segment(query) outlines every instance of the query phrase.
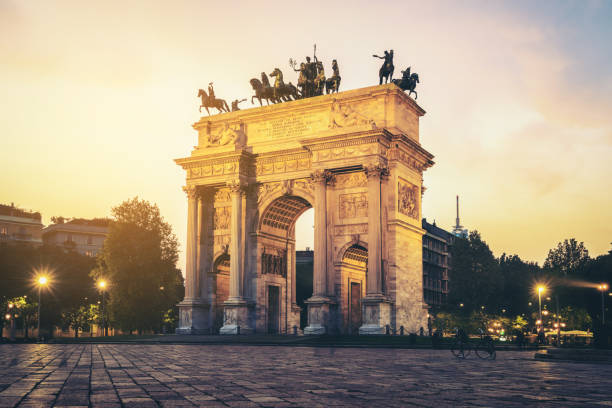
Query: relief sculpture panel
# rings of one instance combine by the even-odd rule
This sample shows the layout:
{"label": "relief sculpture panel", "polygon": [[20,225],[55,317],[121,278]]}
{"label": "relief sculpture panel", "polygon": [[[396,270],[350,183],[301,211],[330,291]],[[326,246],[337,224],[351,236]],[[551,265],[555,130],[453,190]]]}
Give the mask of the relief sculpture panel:
{"label": "relief sculpture panel", "polygon": [[398,211],[403,214],[417,220],[419,219],[419,188],[411,183],[400,178],[398,182]]}
{"label": "relief sculpture panel", "polygon": [[367,180],[364,172],[358,172],[356,173],[342,174],[336,175],[335,182],[335,188],[342,188],[367,187]]}
{"label": "relief sculpture panel", "polygon": [[216,230],[225,229],[229,229],[230,225],[231,215],[231,206],[225,207],[218,207],[214,208],[214,229]]}
{"label": "relief sculpture panel", "polygon": [[368,205],[366,192],[362,192],[362,193],[340,194],[339,211],[339,216],[341,219],[344,218],[367,217],[367,211]]}

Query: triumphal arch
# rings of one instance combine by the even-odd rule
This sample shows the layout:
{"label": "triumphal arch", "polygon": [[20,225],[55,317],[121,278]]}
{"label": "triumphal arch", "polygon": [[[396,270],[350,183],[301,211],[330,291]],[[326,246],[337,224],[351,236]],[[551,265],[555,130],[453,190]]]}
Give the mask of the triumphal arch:
{"label": "triumphal arch", "polygon": [[382,334],[388,329],[415,332],[427,325],[427,309],[423,300],[421,207],[423,171],[433,164],[433,156],[421,147],[419,140],[419,119],[425,112],[395,84],[387,84],[207,117],[192,125],[198,133],[198,143],[189,157],[175,160],[186,172],[186,192],[188,199],[188,225],[185,299],[179,304],[180,318],[178,333],[293,333],[300,320],[300,308],[296,302],[295,222],[304,211],[314,207],[314,247],[313,294],[307,301],[308,322],[304,334],[341,333]]}

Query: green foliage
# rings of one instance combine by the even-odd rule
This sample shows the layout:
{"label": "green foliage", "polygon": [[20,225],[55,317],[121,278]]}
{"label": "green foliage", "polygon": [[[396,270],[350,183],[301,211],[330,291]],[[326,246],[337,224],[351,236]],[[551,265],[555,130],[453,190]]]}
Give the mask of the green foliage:
{"label": "green foliage", "polygon": [[72,309],[62,313],[62,322],[64,327],[69,327],[73,329],[75,333],[75,337],[78,337],[79,330],[85,331],[89,331],[96,318],[97,309],[97,305],[83,305]]}
{"label": "green foliage", "polygon": [[499,259],[500,272],[503,277],[503,289],[499,294],[501,307],[505,309],[508,315],[519,315],[523,313],[529,313],[530,309],[528,304],[532,299],[533,287],[533,283],[538,280],[541,272],[540,267],[535,263],[523,262],[518,255],[506,255],[504,252]]}
{"label": "green foliage", "polygon": [[544,264],[544,268],[549,271],[558,276],[566,277],[569,275],[575,275],[583,269],[589,260],[589,255],[587,250],[582,242],[578,243],[574,238],[558,243],[556,248],[550,250]]}
{"label": "green foliage", "polygon": [[562,321],[566,323],[566,327],[565,330],[586,330],[592,326],[592,320],[588,313],[586,309],[582,308],[578,308],[570,306],[567,306],[561,309],[560,313]]}
{"label": "green foliage", "polygon": [[27,296],[26,311],[27,328],[37,326],[37,311],[38,291],[34,281],[34,270],[43,267],[49,270],[50,278],[50,284],[42,290],[41,327],[48,332],[51,326],[60,324],[62,313],[83,304],[96,297],[96,293],[89,273],[95,264],[95,260],[91,258],[73,251],[68,251],[61,246],[45,245],[38,247],[26,244],[0,243],[0,299],[12,299]]}
{"label": "green foliage", "polygon": [[138,198],[133,198],[112,209],[114,219],[109,226],[109,233],[105,241],[104,247],[98,258],[98,266],[91,273],[96,279],[103,278],[110,282],[108,290],[111,298],[107,305],[110,311],[112,321],[124,331],[138,330],[140,332],[147,330],[158,331],[161,327],[164,315],[168,309],[174,307],[182,297],[184,291],[182,277],[179,270],[175,267],[178,257],[178,243],[169,224],[165,222],[160,213],[158,207]]}
{"label": "green foliage", "polygon": [[480,234],[476,231],[472,231],[467,239],[457,238],[452,248],[452,267],[449,278],[450,291],[449,296],[449,302],[456,305],[463,302],[465,312],[478,311],[484,304],[489,311],[498,309],[500,299],[499,294],[503,287],[503,278],[500,272],[499,264],[486,243],[481,238]]}
{"label": "green foliage", "polygon": [[528,324],[528,320],[521,316],[516,316],[512,321],[511,326],[512,324],[512,328],[517,329],[522,331],[523,329],[524,331]]}

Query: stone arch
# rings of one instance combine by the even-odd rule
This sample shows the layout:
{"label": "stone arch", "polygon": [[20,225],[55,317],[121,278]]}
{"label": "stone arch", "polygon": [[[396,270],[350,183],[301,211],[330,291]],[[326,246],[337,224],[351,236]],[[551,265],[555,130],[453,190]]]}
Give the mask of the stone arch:
{"label": "stone arch", "polygon": [[261,232],[267,232],[277,236],[281,236],[288,239],[294,231],[295,223],[301,214],[312,207],[310,201],[298,195],[279,195],[269,201],[262,211],[258,221],[258,226],[257,230]]}
{"label": "stone arch", "polygon": [[212,282],[213,288],[212,292],[213,312],[213,332],[216,334],[223,325],[223,319],[224,303],[227,299],[229,294],[230,255],[224,251],[217,256],[213,264],[212,277]]}
{"label": "stone arch", "polygon": [[304,212],[312,207],[311,201],[301,196],[299,190],[291,189],[292,194],[284,194],[280,191],[270,195],[258,205],[259,215],[256,226],[257,238],[257,256],[258,296],[267,300],[259,305],[259,322],[268,322],[265,326],[257,330],[270,331],[270,322],[277,320],[271,311],[269,293],[271,287],[278,287],[281,300],[278,321],[280,319],[279,332],[290,332],[294,326],[300,326],[300,314],[304,312],[306,306],[297,304],[295,234],[295,225],[297,220]]}
{"label": "stone arch", "polygon": [[273,203],[280,198],[287,196],[293,196],[300,197],[306,200],[311,206],[315,202],[313,192],[303,187],[299,184],[295,184],[293,179],[286,182],[290,187],[290,188],[285,187],[284,189],[279,187],[259,198],[254,219],[251,222],[251,231],[257,231],[260,229],[261,221],[261,216],[270,206]]}
{"label": "stone arch", "polygon": [[365,295],[365,290],[368,259],[368,253],[367,244],[361,241],[357,237],[346,243],[338,254],[340,260],[336,265],[336,278],[340,285],[339,302],[341,311],[340,316],[340,327],[343,327],[346,334],[357,334],[363,322],[362,317],[362,309],[361,300]]}
{"label": "stone arch", "polygon": [[351,238],[351,240],[345,243],[336,253],[335,260],[335,264],[341,263],[346,252],[349,248],[355,245],[362,246],[367,252],[368,248],[368,243],[361,240],[361,235],[356,235]]}

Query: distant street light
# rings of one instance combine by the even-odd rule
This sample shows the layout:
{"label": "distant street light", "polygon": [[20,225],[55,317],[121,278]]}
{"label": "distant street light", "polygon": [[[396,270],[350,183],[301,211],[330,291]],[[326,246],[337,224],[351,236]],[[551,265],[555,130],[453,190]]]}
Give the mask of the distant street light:
{"label": "distant street light", "polygon": [[543,285],[538,285],[537,288],[539,304],[539,318],[540,324],[542,321],[542,312],[541,299],[542,293],[544,293],[546,289]]}
{"label": "distant street light", "polygon": [[106,329],[105,316],[105,290],[107,286],[107,282],[105,280],[102,280],[98,281],[97,285],[100,290],[102,297],[102,320],[103,336],[107,335]]}
{"label": "distant street light", "polygon": [[598,289],[600,290],[601,294],[602,315],[602,326],[606,325],[605,324],[605,306],[604,308],[605,302],[604,298],[605,300],[604,294],[608,289],[609,285],[605,283],[601,283],[603,284],[598,285]]}
{"label": "distant street light", "polygon": [[42,288],[48,284],[48,279],[46,276],[42,275],[40,276],[39,276],[36,282],[37,282],[38,286],[38,316],[37,333],[38,339],[40,342],[41,338],[40,332],[41,320],[41,294]]}
{"label": "distant street light", "polygon": [[8,305],[9,312],[6,316],[8,321],[10,318],[10,332],[9,337],[10,341],[14,341],[15,339],[15,319],[18,315],[11,309],[19,307],[18,306],[18,305],[11,302]]}

